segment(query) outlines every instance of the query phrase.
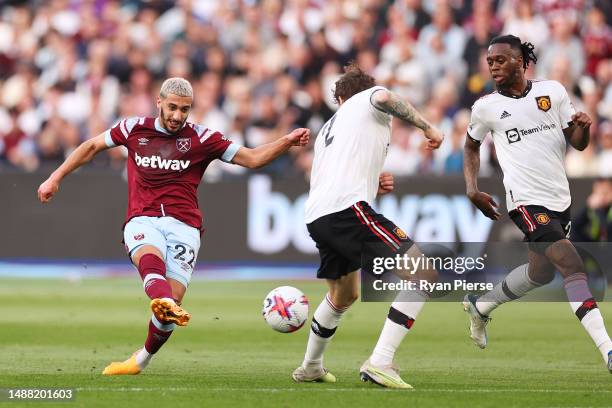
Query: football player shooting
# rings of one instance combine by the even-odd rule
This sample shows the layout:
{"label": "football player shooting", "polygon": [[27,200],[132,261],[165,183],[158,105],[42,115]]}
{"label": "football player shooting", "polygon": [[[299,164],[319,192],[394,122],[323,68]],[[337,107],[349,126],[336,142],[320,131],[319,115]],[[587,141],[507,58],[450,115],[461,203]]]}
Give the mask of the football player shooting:
{"label": "football player shooting", "polygon": [[[420,255],[419,249],[395,224],[370,208],[376,196],[393,191],[393,178],[391,174],[381,172],[391,136],[391,120],[394,116],[423,130],[428,148],[437,149],[443,141],[442,133],[426,121],[411,105],[383,87],[375,86],[374,79],[354,65],[348,65],[345,73],[335,84],[334,96],[340,107],[334,116],[323,126],[316,140],[309,196],[305,206],[305,219],[309,233],[318,246],[321,262],[317,277],[325,280],[330,290],[314,313],[303,364],[295,370],[292,376],[296,382],[335,382],[336,378],[323,367],[323,355],[339,324],[343,314],[358,298],[359,272],[364,245],[371,244],[367,255],[387,257],[407,253],[414,258]],[[401,379],[393,360],[395,351],[411,327],[428,296],[417,290],[407,294],[401,293],[392,304],[379,339],[370,358],[361,366],[360,374],[363,381],[370,381],[389,388],[412,388]],[[421,270],[405,278],[435,280],[436,270]]]}
{"label": "football player shooting", "polygon": [[570,192],[564,164],[567,143],[579,150],[585,149],[589,142],[589,128],[592,122],[587,114],[575,111],[563,86],[554,80],[532,81],[526,79],[525,71],[531,61],[536,62],[532,43],[522,43],[518,37],[506,35],[493,38],[488,49],[487,60],[491,76],[495,83],[497,91],[478,100],[472,108],[472,114],[464,149],[464,170],[468,197],[483,214],[493,220],[500,219],[497,205],[489,194],[479,191],[477,181],[480,160],[479,155],[480,143],[490,131],[503,172],[507,206],[511,219],[521,229],[529,243],[528,263],[515,268],[492,290],[479,297],[468,294],[464,300],[464,308],[469,313],[471,337],[480,348],[485,348],[487,343],[486,327],[491,312],[501,304],[521,297],[531,290],[551,281],[557,269],[564,277],[564,286],[571,308],[595,343],[612,374],[612,343],[604,325],[602,316],[588,286],[584,265],[576,249],[567,237],[570,229]]}
{"label": "football player shooting", "polygon": [[200,233],[202,218],[197,201],[197,189],[207,165],[216,158],[248,168],[258,168],[269,163],[293,146],[305,146],[309,140],[309,129],[296,129],[275,141],[252,149],[236,145],[223,137],[220,133],[199,125],[186,122],[192,107],[193,93],[190,83],[182,78],[170,78],[163,82],[157,101],[158,118],[131,118],[123,120],[107,131],[81,144],[38,189],[38,199],[45,204],[57,193],[62,179],[104,150],[120,145],[128,148],[128,186],[129,196],[124,238],[128,253],[143,280],[144,290],[151,300],[152,315],[144,347],[137,351],[126,361],[112,363],[103,370],[104,375],[138,374],[147,366],[153,356],[168,339],[176,325],[186,326],[191,316],[180,306],[191,277],[200,244]]}

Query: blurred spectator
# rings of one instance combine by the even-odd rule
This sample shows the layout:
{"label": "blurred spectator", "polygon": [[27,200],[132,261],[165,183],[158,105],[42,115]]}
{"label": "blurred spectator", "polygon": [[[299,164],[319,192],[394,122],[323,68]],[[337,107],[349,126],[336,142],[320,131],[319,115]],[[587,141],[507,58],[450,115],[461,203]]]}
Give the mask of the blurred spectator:
{"label": "blurred spectator", "polygon": [[427,25],[431,22],[431,16],[423,9],[422,0],[400,0],[394,2],[393,7],[389,9],[389,14],[401,16],[406,25],[412,28],[418,33]]}
{"label": "blurred spectator", "polygon": [[599,175],[606,177],[612,177],[612,122],[605,122],[600,125],[599,133],[601,150],[598,157],[599,165]]}
{"label": "blurred spectator", "polygon": [[540,56],[536,67],[538,78],[548,78],[555,67],[555,62],[560,58],[564,58],[570,62],[571,81],[576,81],[582,73],[585,67],[584,48],[579,38],[574,35],[575,25],[574,20],[568,17],[564,14],[557,14],[551,22],[551,37],[540,50],[536,50]]}
{"label": "blurred spectator", "polygon": [[[194,84],[195,96],[191,120],[220,131],[237,143],[252,146],[269,141],[293,127],[307,126],[316,134],[337,108],[331,101],[331,89],[344,64],[353,58],[381,84],[402,95],[446,131],[447,141],[434,153],[423,148],[420,132],[395,121],[387,167],[403,175],[427,172],[442,174],[461,171],[461,140],[465,132],[467,111],[478,97],[493,91],[485,58],[489,40],[501,30],[535,44],[540,60],[535,67],[538,77],[560,80],[566,87],[576,108],[587,112],[594,120],[591,145],[583,153],[568,148],[567,166],[569,176],[612,174],[612,66],[609,1],[599,0],[365,0],[275,0],[219,2],[203,0],[155,1],[118,1],[35,0],[6,3],[0,10],[0,166],[34,171],[41,166],[63,160],[79,143],[102,132],[122,117],[156,115],[155,96],[165,76],[184,76]],[[307,174],[313,152],[291,150],[291,154],[263,171],[273,174]],[[206,174],[208,181],[244,176],[241,167],[215,162]],[[126,150],[117,147],[96,158],[94,165],[123,169]],[[497,166],[489,137],[482,145],[481,174],[491,174]],[[533,66],[526,73],[534,78]]]}
{"label": "blurred spectator", "polygon": [[471,75],[478,71],[481,58],[488,48],[490,42],[496,34],[492,24],[492,14],[487,11],[474,16],[472,27],[472,35],[468,38],[463,55],[463,59],[466,61],[468,68],[468,74]]}
{"label": "blurred spectator", "polygon": [[606,23],[604,14],[599,8],[593,7],[588,11],[585,24],[582,31],[582,36],[585,47],[586,57],[586,73],[592,76],[595,75],[598,64],[608,58],[612,58],[612,31]]}
{"label": "blurred spectator", "polygon": [[549,31],[547,23],[543,17],[535,13],[534,4],[534,0],[518,0],[515,4],[515,14],[506,21],[503,30],[503,34],[512,34],[518,36],[522,41],[534,44],[536,51],[540,51],[545,44],[549,35]]}
{"label": "blurred spectator", "polygon": [[432,18],[432,23],[424,27],[420,33],[419,38],[419,46],[424,54],[428,54],[427,50],[431,47],[435,47],[446,50],[449,59],[460,59],[463,54],[466,41],[466,34],[459,26],[454,23],[452,11],[449,5],[444,2],[438,2]]}
{"label": "blurred spectator", "polygon": [[609,242],[612,237],[612,179],[600,179],[594,182],[592,192],[587,199],[585,208],[576,216],[572,222],[572,240],[578,242]]}
{"label": "blurred spectator", "polygon": [[453,129],[450,138],[451,149],[444,162],[444,174],[463,174],[463,148],[465,141],[467,129],[470,118],[470,112],[466,110],[462,110],[456,114]]}

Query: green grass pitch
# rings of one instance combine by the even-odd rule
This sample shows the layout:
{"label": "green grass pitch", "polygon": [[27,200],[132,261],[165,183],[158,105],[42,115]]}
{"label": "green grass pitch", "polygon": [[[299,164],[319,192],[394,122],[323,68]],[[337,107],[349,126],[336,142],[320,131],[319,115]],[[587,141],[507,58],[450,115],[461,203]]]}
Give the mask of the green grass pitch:
{"label": "green grass pitch", "polygon": [[[566,303],[514,303],[498,309],[490,326],[490,346],[485,350],[478,350],[467,337],[467,320],[460,304],[432,303],[426,305],[399,351],[397,358],[404,379],[415,387],[414,391],[388,390],[359,382],[358,369],[374,347],[389,305],[380,303],[356,304],[346,315],[325,357],[325,365],[339,378],[336,384],[294,384],[289,375],[301,361],[308,333],[307,327],[293,334],[279,334],[267,327],[260,314],[262,299],[269,290],[282,284],[291,284],[303,290],[311,300],[311,315],[324,293],[323,282],[193,282],[183,303],[193,316],[189,328],[179,328],[142,375],[122,377],[103,377],[100,372],[109,361],[125,359],[143,343],[150,311],[137,277],[75,282],[52,280],[0,280],[0,297],[3,306],[0,321],[0,388],[19,387],[76,388],[76,399],[71,402],[42,404],[46,406],[91,407],[231,406],[318,407],[355,406],[456,407],[504,406],[529,407],[600,407],[612,405],[612,376],[607,372],[597,351]],[[612,303],[601,303],[602,312],[612,329]],[[2,402],[0,406],[41,406],[40,403]]]}

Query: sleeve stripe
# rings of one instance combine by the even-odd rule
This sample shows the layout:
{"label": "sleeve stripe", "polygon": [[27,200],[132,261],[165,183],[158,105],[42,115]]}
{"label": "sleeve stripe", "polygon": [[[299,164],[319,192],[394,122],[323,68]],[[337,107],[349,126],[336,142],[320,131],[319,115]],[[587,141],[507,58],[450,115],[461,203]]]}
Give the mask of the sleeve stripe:
{"label": "sleeve stripe", "polygon": [[125,120],[122,120],[120,123],[120,129],[126,139],[128,138],[129,133],[128,133],[126,128],[125,127]]}
{"label": "sleeve stripe", "polygon": [[110,129],[109,129],[104,132],[105,142],[108,148],[117,146],[116,145],[114,141],[112,139]]}
{"label": "sleeve stripe", "polygon": [[376,92],[381,91],[386,89],[383,88],[377,88],[379,89],[375,89],[370,95],[370,97],[369,99],[372,106],[379,111],[385,114],[388,114],[388,112],[387,112],[375,105],[372,101],[372,97]]}
{"label": "sleeve stripe", "polygon": [[226,162],[230,163],[240,148],[240,146],[234,143],[231,143],[227,148],[223,154],[220,159],[225,162]]}
{"label": "sleeve stripe", "polygon": [[[212,135],[212,133],[210,129],[206,129],[202,134],[200,138],[200,142],[202,143]],[[210,131],[210,135],[209,133]]]}
{"label": "sleeve stripe", "polygon": [[481,141],[474,138],[468,133],[467,134],[468,138],[473,142],[476,144],[480,145],[482,143]]}
{"label": "sleeve stripe", "polygon": [[140,121],[142,118],[138,118],[134,117],[135,118],[129,118],[124,120],[125,129],[127,130],[128,136],[134,128]]}

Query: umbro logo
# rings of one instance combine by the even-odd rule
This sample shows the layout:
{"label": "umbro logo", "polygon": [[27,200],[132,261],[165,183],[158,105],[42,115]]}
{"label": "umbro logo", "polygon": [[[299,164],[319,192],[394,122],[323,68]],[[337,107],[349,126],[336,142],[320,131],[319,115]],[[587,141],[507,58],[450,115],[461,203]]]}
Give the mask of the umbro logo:
{"label": "umbro logo", "polygon": [[139,145],[148,145],[146,144],[150,141],[148,140],[150,139],[142,137],[144,138],[139,138],[138,141],[139,141]]}
{"label": "umbro logo", "polygon": [[500,117],[500,119],[504,119],[511,116],[511,114],[506,111],[503,111],[503,112]]}

